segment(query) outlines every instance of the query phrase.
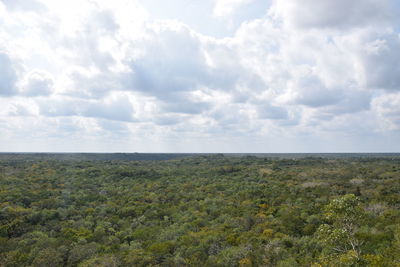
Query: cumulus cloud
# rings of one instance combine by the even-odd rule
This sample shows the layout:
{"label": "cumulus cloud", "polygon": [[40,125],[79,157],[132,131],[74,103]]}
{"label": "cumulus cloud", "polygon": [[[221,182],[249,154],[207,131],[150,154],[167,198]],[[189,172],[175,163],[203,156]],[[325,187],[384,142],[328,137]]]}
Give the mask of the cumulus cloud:
{"label": "cumulus cloud", "polygon": [[45,101],[41,100],[38,103],[40,114],[44,116],[55,117],[64,116],[62,117],[71,116],[78,116],[98,118],[120,121],[133,121],[134,110],[129,98],[123,95],[116,95],[115,97],[98,100],[89,100],[69,98],[60,98],[50,99]]}
{"label": "cumulus cloud", "polygon": [[73,68],[64,73],[63,81],[63,88],[59,91],[63,94],[74,97],[93,99],[94,98],[100,98],[104,97],[108,95],[112,92],[127,89],[129,89],[129,80],[128,83],[121,73],[115,73],[107,71],[102,72],[98,71],[91,72],[86,69],[82,68]]}
{"label": "cumulus cloud", "polygon": [[132,71],[124,75],[132,81],[124,84],[127,90],[139,91],[145,94],[153,96],[162,101],[162,109],[167,112],[200,113],[209,108],[209,100],[199,99],[192,93],[197,91],[205,95],[207,90],[227,91],[235,95],[235,99],[240,101],[238,96],[246,89],[256,90],[265,87],[258,75],[249,71],[235,59],[236,51],[226,43],[195,33],[182,24],[174,22],[149,25],[144,38],[132,44],[138,55],[126,62]]}
{"label": "cumulus cloud", "polygon": [[18,81],[17,70],[13,62],[9,56],[5,53],[4,52],[0,52],[0,95],[6,96],[10,96],[16,94],[17,92],[16,82]]}
{"label": "cumulus cloud", "polygon": [[51,75],[45,72],[35,70],[27,74],[25,80],[23,80],[21,87],[21,94],[28,96],[46,96],[51,94],[54,90],[54,83],[52,78]]}
{"label": "cumulus cloud", "polygon": [[374,110],[376,111],[381,123],[380,128],[384,131],[388,129],[395,130],[400,130],[400,93],[393,93],[386,95],[382,95],[374,99],[372,105]]}
{"label": "cumulus cloud", "polygon": [[398,74],[400,70],[400,35],[391,29],[389,30],[379,30],[375,29],[373,30],[361,32],[355,42],[354,53],[357,57],[360,73],[361,71],[361,81],[364,86],[368,88],[381,89],[391,89],[400,90],[400,78]]}
{"label": "cumulus cloud", "polygon": [[254,0],[216,0],[215,6],[213,12],[215,16],[226,16],[230,15],[239,7],[245,4],[252,2]]}
{"label": "cumulus cloud", "polygon": [[4,4],[6,7],[12,11],[37,11],[46,7],[41,4],[41,3],[35,0],[1,0],[0,2]]}
{"label": "cumulus cloud", "polygon": [[[384,134],[394,134],[399,128],[397,92],[400,88],[400,55],[399,22],[396,17],[400,7],[392,0],[379,1],[375,0],[334,1],[322,0],[273,0],[270,9],[256,19],[250,16],[232,34],[228,30],[224,39],[208,36],[195,31],[184,21],[150,19],[152,10],[145,10],[138,1],[122,0],[109,1],[95,0],[73,0],[66,2],[43,0],[16,1],[0,0],[0,104],[3,108],[0,112],[0,128],[9,141],[28,134],[22,130],[23,125],[44,131],[34,137],[69,138],[67,133],[86,133],[94,144],[112,137],[152,146],[147,151],[157,151],[155,144],[170,150],[177,139],[190,144],[189,149],[217,149],[211,139],[251,146],[247,151],[262,149],[253,140],[282,140],[265,144],[265,152],[270,148],[279,149],[279,144],[304,149],[299,143],[317,139],[320,145],[332,137],[332,133],[354,140],[366,135],[379,137]],[[265,5],[253,0],[217,0],[203,7],[224,23],[231,15],[244,14],[241,9],[251,4],[265,10]],[[369,121],[361,126],[354,127],[364,121]],[[198,139],[203,145],[195,145]]]}
{"label": "cumulus cloud", "polygon": [[133,89],[150,93],[157,94],[161,97],[166,96],[171,92],[193,90],[199,84],[207,80],[208,76],[206,65],[206,59],[202,51],[201,42],[198,37],[182,24],[172,23],[173,24],[161,25],[159,29],[156,24],[154,28],[149,28],[144,39],[134,44],[140,54],[137,58],[132,59],[129,64],[133,73]]}
{"label": "cumulus cloud", "polygon": [[288,111],[284,108],[276,106],[266,104],[258,107],[258,112],[259,118],[263,119],[280,120],[284,120],[288,119]]}
{"label": "cumulus cloud", "polygon": [[364,27],[367,25],[386,23],[394,17],[393,10],[393,0],[352,0],[354,1],[340,0],[331,1],[329,0],[306,0],[302,1],[292,0],[275,0],[273,9],[271,11],[272,14],[279,17],[283,23],[287,24],[292,27],[299,28],[318,28],[347,29],[353,27]]}

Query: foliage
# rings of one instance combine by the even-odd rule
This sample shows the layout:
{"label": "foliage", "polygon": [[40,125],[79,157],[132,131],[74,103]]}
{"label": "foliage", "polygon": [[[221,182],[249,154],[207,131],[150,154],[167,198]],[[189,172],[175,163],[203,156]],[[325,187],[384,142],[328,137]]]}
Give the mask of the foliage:
{"label": "foliage", "polygon": [[307,157],[281,158],[211,155],[202,155],[190,157],[158,155],[146,155],[146,161],[130,160],[129,155],[122,154],[105,159],[92,160],[92,155],[69,156],[1,155],[0,160],[0,266],[237,266],[400,266],[400,166],[400,159],[395,157],[373,158]]}
{"label": "foliage", "polygon": [[330,248],[342,258],[342,261],[351,262],[355,262],[360,260],[361,252],[361,240],[356,236],[363,220],[364,211],[360,206],[359,199],[353,194],[348,194],[333,200],[326,206],[325,217],[330,224],[322,224],[318,229],[319,236],[326,248]]}

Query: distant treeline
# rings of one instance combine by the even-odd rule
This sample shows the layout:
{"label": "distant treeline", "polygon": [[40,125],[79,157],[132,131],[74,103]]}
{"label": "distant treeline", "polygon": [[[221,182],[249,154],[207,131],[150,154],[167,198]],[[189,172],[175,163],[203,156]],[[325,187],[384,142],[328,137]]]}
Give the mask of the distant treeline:
{"label": "distant treeline", "polygon": [[400,159],[400,153],[0,153],[0,160],[56,160],[91,161],[95,160],[106,161],[122,160],[127,161],[158,160],[170,160],[201,156],[206,157],[251,157],[273,159],[304,159],[308,158],[335,159],[345,158],[360,159],[375,159],[379,158],[392,159]]}
{"label": "distant treeline", "polygon": [[144,160],[169,160],[188,157],[192,154],[163,153],[0,153],[0,160],[58,160],[89,161],[98,160],[102,161],[119,160],[131,161]]}

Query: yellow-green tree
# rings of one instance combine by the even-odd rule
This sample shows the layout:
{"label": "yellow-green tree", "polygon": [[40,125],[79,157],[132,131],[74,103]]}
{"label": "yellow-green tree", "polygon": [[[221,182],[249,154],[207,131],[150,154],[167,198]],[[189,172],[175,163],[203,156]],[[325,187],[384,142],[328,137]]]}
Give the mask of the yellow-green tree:
{"label": "yellow-green tree", "polygon": [[325,208],[325,218],[327,223],[320,226],[317,231],[317,235],[324,246],[329,251],[328,255],[332,256],[340,261],[342,265],[348,263],[348,265],[356,264],[357,262],[361,261],[362,250],[361,249],[362,241],[356,236],[364,216],[364,211],[360,204],[360,200],[353,194],[348,194],[331,201]]}

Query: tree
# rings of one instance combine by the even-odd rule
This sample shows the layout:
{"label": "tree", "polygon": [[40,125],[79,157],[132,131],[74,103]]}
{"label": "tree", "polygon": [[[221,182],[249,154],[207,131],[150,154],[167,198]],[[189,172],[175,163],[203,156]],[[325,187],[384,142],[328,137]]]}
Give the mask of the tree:
{"label": "tree", "polygon": [[340,260],[347,261],[347,262],[353,260],[356,262],[360,261],[361,257],[361,242],[357,237],[358,230],[364,216],[364,211],[360,205],[360,200],[353,194],[348,194],[331,201],[325,208],[325,218],[328,223],[320,226],[317,231],[318,236],[323,245],[329,249],[331,253],[336,254]]}

